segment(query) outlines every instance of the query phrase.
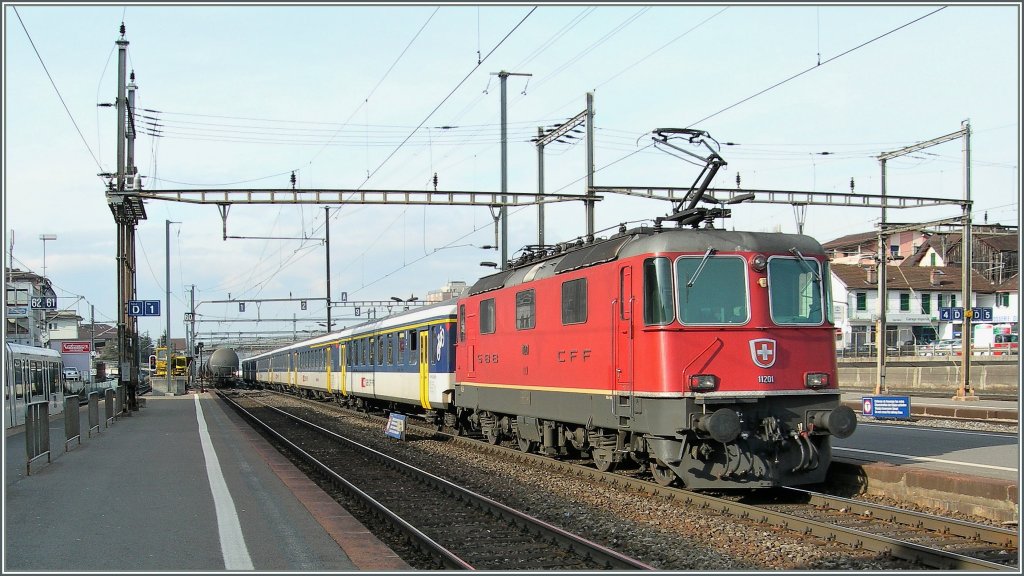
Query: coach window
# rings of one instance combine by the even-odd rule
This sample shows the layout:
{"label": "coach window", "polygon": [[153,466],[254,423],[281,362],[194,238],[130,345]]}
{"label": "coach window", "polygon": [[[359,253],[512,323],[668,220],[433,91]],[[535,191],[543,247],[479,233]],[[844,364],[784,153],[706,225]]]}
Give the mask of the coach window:
{"label": "coach window", "polygon": [[536,320],[535,311],[535,291],[531,289],[516,293],[516,330],[534,329]]}
{"label": "coach window", "polygon": [[466,308],[464,303],[459,306],[459,342],[464,342],[466,338]]}
{"label": "coach window", "polygon": [[646,325],[664,325],[670,323],[674,318],[672,295],[673,291],[671,267],[669,259],[662,257],[645,259],[644,264],[644,321]]}
{"label": "coach window", "polygon": [[407,331],[403,330],[398,333],[399,344],[398,345],[398,354],[397,358],[396,363],[400,364],[403,363],[406,356],[406,345]]}
{"label": "coach window", "polygon": [[496,330],[495,307],[495,302],[493,298],[489,299],[483,300],[480,303],[480,334],[493,334]]}
{"label": "coach window", "polygon": [[585,323],[587,320],[587,282],[586,277],[574,280],[568,281],[562,284],[562,294],[561,311],[562,321],[563,325]]}
{"label": "coach window", "polygon": [[419,363],[419,353],[418,355],[419,344],[418,331],[414,329],[409,331],[409,345],[410,350],[408,362],[411,366]]}
{"label": "coach window", "polygon": [[394,350],[393,342],[394,334],[389,334],[387,337],[387,365],[394,365]]}
{"label": "coach window", "polygon": [[824,297],[823,282],[819,262],[813,258],[801,257],[796,258],[782,257],[771,257],[768,264],[768,276],[771,317],[777,324],[822,324],[823,320]]}
{"label": "coach window", "polygon": [[380,336],[377,340],[377,361],[378,365],[383,365],[384,361],[384,336]]}
{"label": "coach window", "polygon": [[713,250],[709,249],[703,256],[681,257],[676,261],[676,284],[678,292],[678,308],[679,320],[684,324],[744,324],[749,320],[746,273],[746,262],[743,258],[727,256],[714,256]]}
{"label": "coach window", "polygon": [[369,360],[368,364],[372,365],[375,364],[375,357],[376,337],[370,337],[368,341],[369,356]]}

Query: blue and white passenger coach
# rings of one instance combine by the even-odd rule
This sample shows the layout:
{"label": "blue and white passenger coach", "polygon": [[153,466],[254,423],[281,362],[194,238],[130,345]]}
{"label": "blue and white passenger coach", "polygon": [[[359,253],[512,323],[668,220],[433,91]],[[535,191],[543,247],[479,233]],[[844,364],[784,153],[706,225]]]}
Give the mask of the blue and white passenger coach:
{"label": "blue and white passenger coach", "polygon": [[299,342],[246,359],[241,362],[245,382],[282,390],[300,391],[311,397],[330,398],[358,408],[377,408],[409,410],[410,405],[441,419],[445,413],[450,413],[454,390],[456,310],[455,299],[399,313],[323,336]]}

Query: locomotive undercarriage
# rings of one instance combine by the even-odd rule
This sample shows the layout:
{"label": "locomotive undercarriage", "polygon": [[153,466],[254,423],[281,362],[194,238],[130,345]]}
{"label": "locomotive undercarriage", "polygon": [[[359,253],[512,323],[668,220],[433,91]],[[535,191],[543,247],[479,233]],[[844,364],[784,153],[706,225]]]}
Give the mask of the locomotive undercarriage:
{"label": "locomotive undercarriage", "polygon": [[[458,421],[463,433],[479,435],[494,444],[504,439],[516,441],[521,450],[557,457],[588,453],[599,470],[610,471],[618,467],[645,466],[660,485],[679,484],[692,489],[749,488],[818,483],[824,481],[831,458],[830,435],[845,437],[853,431],[857,421],[852,411],[838,403],[838,395],[797,395],[735,399],[719,398],[701,405],[692,398],[646,398],[633,400],[635,411],[625,420],[609,406],[606,418],[599,417],[603,409],[581,415],[576,423],[554,418],[506,414],[486,410],[459,408]],[[532,407],[538,412],[559,412],[536,400]],[[554,393],[548,398],[554,406],[561,402]],[[608,397],[590,397],[596,406]],[[608,426],[608,422],[622,424],[627,426]]]}

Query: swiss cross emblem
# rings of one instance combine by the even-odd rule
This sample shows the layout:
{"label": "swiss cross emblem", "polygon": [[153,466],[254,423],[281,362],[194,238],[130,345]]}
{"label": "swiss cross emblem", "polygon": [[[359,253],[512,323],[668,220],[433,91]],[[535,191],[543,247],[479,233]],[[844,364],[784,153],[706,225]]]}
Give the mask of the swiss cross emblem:
{"label": "swiss cross emblem", "polygon": [[772,367],[776,359],[776,341],[772,339],[755,339],[749,341],[751,354],[754,364],[759,367],[764,368],[768,368]]}

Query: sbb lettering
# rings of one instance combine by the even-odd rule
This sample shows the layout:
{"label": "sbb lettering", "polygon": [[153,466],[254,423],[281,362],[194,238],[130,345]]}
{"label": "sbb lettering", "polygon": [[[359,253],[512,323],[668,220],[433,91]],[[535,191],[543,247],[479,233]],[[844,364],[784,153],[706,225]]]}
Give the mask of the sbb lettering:
{"label": "sbb lettering", "polygon": [[499,362],[498,354],[477,354],[477,363],[484,364],[495,364]]}
{"label": "sbb lettering", "polygon": [[591,354],[591,349],[584,349],[582,350],[561,350],[557,352],[557,359],[560,363],[580,361],[584,361],[588,360]]}

